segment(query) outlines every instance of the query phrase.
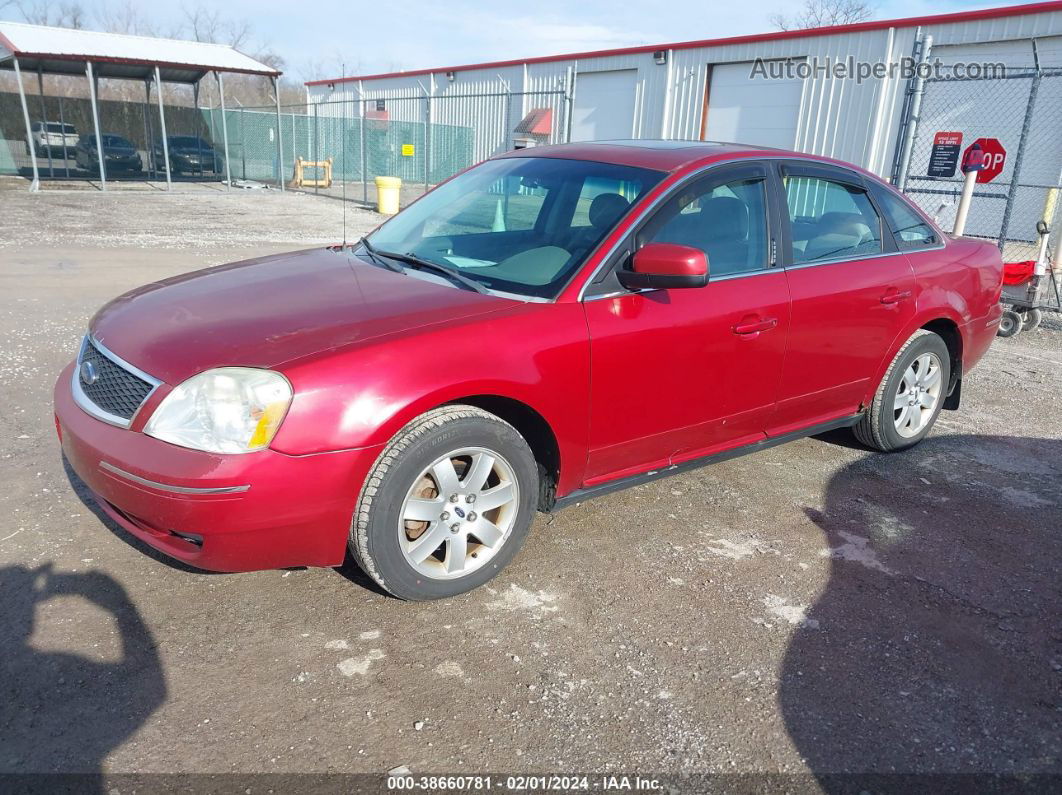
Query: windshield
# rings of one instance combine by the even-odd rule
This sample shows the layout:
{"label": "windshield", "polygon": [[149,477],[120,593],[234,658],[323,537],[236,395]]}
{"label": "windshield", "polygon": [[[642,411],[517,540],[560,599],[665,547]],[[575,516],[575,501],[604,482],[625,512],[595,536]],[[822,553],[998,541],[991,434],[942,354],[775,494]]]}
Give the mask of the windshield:
{"label": "windshield", "polygon": [[71,125],[66,125],[58,123],[47,123],[47,131],[53,133],[75,134],[75,128]]}
{"label": "windshield", "polygon": [[520,157],[486,161],[435,189],[378,229],[368,239],[379,254],[409,255],[446,266],[495,290],[539,297],[554,297],[588,255],[624,214],[632,203],[665,176],[662,172],[606,163],[541,157]]}
{"label": "windshield", "polygon": [[103,144],[106,147],[114,147],[133,148],[133,145],[126,139],[117,135],[104,134],[100,136]]}

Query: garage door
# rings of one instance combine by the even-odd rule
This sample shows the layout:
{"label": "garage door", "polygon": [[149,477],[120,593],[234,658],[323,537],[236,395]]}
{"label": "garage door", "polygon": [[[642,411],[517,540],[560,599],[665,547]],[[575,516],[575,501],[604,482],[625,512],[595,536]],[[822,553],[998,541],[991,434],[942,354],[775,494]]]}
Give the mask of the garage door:
{"label": "garage door", "polygon": [[637,70],[617,70],[598,72],[581,72],[577,75],[573,111],[571,141],[577,141],[627,139],[633,137],[633,131]]}
{"label": "garage door", "polygon": [[713,65],[711,79],[706,134],[708,140],[743,143],[791,149],[795,144],[803,82],[798,78],[777,80],[751,77],[752,62]]}

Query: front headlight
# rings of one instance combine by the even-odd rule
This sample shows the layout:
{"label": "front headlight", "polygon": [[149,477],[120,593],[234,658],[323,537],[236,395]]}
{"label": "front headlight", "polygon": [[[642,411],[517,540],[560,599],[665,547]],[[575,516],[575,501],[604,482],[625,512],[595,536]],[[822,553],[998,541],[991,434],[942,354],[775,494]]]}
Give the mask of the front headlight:
{"label": "front headlight", "polygon": [[270,444],[284,417],[292,399],[292,388],[285,377],[273,371],[251,368],[226,367],[210,370],[190,378],[172,391],[157,408],[143,430],[146,434],[179,446],[216,453],[244,453],[262,449]]}

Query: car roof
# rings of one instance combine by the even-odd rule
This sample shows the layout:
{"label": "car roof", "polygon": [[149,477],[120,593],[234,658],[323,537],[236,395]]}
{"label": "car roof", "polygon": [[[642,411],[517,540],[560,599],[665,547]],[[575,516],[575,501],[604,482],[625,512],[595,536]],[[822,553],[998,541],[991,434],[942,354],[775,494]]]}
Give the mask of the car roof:
{"label": "car roof", "polygon": [[784,150],[746,144],[708,141],[642,139],[617,140],[551,145],[517,150],[503,154],[497,157],[547,157],[586,160],[632,166],[670,172],[694,164],[707,161],[769,154],[775,156],[798,155]]}

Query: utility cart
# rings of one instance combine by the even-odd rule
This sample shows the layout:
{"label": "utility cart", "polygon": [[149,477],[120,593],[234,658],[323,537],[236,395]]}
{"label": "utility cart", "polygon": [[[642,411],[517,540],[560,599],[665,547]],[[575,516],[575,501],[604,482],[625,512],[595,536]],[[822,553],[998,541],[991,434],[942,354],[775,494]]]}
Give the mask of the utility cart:
{"label": "utility cart", "polygon": [[1038,257],[1034,260],[1005,264],[1001,301],[1005,308],[996,336],[1011,337],[1023,331],[1033,330],[1040,324],[1044,311],[1062,313],[1062,294],[1059,283],[1062,273],[1056,273],[1050,260],[1049,249],[1050,230],[1047,223],[1041,219],[1037,224],[1039,239]]}

